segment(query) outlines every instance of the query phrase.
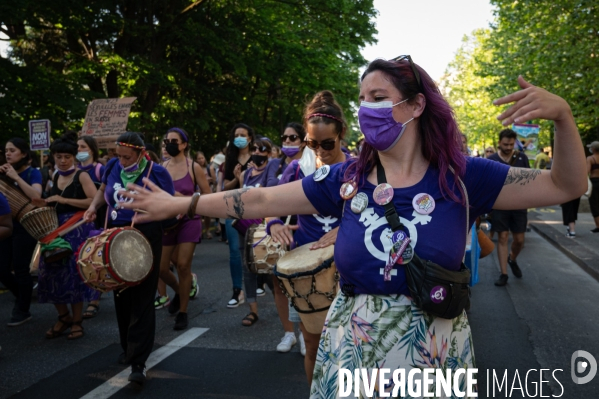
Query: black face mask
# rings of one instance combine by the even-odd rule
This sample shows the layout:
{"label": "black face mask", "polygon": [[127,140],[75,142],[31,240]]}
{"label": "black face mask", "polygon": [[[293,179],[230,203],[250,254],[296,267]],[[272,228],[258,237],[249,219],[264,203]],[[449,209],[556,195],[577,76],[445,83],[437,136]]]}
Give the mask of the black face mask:
{"label": "black face mask", "polygon": [[252,155],[251,158],[252,162],[258,167],[260,167],[266,163],[268,159],[268,156],[260,155]]}
{"label": "black face mask", "polygon": [[179,151],[178,144],[176,143],[170,143],[166,145],[166,149],[167,153],[173,157],[177,156],[181,151],[180,149]]}

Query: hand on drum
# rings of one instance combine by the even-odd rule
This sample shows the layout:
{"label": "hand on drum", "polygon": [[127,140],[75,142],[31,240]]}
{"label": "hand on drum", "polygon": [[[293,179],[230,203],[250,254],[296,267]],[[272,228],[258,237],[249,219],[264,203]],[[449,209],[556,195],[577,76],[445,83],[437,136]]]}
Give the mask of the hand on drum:
{"label": "hand on drum", "polygon": [[65,202],[65,198],[64,198],[59,195],[54,195],[45,199],[46,204],[56,202],[60,204],[64,204]]}
{"label": "hand on drum", "polygon": [[339,226],[338,226],[327,233],[319,239],[319,241],[313,244],[310,249],[313,250],[327,247],[331,245],[334,245],[336,241],[339,229]]}
{"label": "hand on drum", "polygon": [[270,227],[270,233],[275,242],[284,244],[288,246],[293,242],[293,236],[292,231],[298,230],[299,226],[297,225],[289,225],[275,224]]}
{"label": "hand on drum", "polygon": [[12,179],[15,180],[18,178],[18,174],[14,169],[10,163],[5,163],[4,165],[0,166],[0,172],[5,174]]}
{"label": "hand on drum", "polygon": [[505,126],[515,123],[524,123],[527,121],[535,119],[543,119],[555,121],[559,121],[572,116],[570,107],[564,99],[541,88],[535,86],[526,81],[522,76],[518,76],[518,84],[523,89],[493,101],[493,105],[502,105],[516,102],[496,118]]}

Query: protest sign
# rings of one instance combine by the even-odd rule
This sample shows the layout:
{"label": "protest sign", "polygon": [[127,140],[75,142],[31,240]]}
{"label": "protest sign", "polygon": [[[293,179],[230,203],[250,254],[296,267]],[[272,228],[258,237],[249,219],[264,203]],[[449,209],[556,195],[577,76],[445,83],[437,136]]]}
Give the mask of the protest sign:
{"label": "protest sign", "polygon": [[45,150],[50,148],[50,136],[51,128],[50,121],[46,119],[42,120],[30,120],[29,123],[30,149],[33,150]]}
{"label": "protest sign", "polygon": [[518,136],[518,140],[521,144],[522,149],[529,158],[533,160],[536,155],[538,146],[538,139],[540,128],[540,126],[536,124],[520,124],[514,123],[511,128],[516,132]]}
{"label": "protest sign", "polygon": [[105,148],[114,147],[114,144],[119,135],[126,132],[127,124],[130,111],[132,104],[136,97],[125,97],[127,98],[109,99],[98,99],[91,102],[88,106],[82,131],[82,136],[92,136],[97,140],[99,148]]}

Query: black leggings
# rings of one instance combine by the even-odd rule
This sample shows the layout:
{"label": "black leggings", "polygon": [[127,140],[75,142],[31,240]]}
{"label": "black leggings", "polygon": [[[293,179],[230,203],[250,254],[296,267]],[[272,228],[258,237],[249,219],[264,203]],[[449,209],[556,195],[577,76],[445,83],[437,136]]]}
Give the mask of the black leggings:
{"label": "black leggings", "polygon": [[590,179],[592,183],[592,192],[590,197],[589,198],[589,203],[591,211],[593,217],[599,217],[599,178],[590,178]]}

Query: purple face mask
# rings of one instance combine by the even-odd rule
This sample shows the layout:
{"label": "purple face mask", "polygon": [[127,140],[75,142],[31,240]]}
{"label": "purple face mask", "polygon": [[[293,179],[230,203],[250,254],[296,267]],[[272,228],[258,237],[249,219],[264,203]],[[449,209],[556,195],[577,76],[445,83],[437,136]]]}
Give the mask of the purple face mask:
{"label": "purple face mask", "polygon": [[62,170],[57,167],[57,173],[62,176],[68,176],[75,172],[75,166],[73,165],[72,167],[66,170]]}
{"label": "purple face mask", "polygon": [[403,134],[406,126],[413,118],[404,123],[396,122],[393,117],[392,110],[393,107],[409,100],[407,99],[394,104],[390,101],[385,101],[376,103],[370,102],[361,102],[358,114],[360,129],[364,135],[364,140],[378,151],[384,152],[389,150],[395,146]]}
{"label": "purple face mask", "polygon": [[300,150],[300,147],[298,146],[284,146],[286,145],[282,146],[282,151],[287,157],[291,158],[298,154]]}
{"label": "purple face mask", "polygon": [[140,156],[137,161],[133,164],[127,167],[125,167],[119,162],[121,167],[122,167],[124,172],[127,173],[132,173],[138,170],[139,168],[139,162],[141,158],[141,153]]}

